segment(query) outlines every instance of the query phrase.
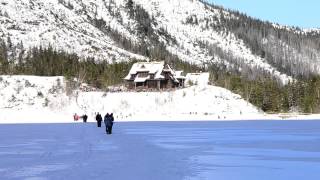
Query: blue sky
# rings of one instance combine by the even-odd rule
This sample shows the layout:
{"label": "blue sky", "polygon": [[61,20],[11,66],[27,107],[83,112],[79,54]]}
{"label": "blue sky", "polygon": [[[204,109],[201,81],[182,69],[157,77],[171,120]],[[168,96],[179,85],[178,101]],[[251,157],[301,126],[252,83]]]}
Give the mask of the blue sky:
{"label": "blue sky", "polygon": [[298,26],[304,28],[320,28],[320,0],[208,0],[209,2],[213,2],[214,4],[219,5],[245,13],[250,16],[258,18],[264,20],[266,20],[284,25]]}

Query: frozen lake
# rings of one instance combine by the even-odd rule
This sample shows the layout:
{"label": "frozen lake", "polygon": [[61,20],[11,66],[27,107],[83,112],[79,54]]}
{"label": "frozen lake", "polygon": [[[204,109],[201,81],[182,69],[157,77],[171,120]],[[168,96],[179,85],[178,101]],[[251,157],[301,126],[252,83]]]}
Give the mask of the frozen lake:
{"label": "frozen lake", "polygon": [[285,180],[320,179],[320,121],[241,121],[237,122],[145,122],[115,123],[114,134],[110,135],[104,134],[104,128],[97,128],[94,123],[82,124],[32,124],[0,125],[0,179],[28,179],[32,180],[53,179],[99,179],[122,180],[213,180]]}

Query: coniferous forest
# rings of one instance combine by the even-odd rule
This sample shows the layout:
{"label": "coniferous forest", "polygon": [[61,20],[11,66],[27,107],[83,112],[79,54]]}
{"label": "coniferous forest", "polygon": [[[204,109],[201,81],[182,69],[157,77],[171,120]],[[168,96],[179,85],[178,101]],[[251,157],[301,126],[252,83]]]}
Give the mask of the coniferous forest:
{"label": "coniferous forest", "polygon": [[[235,93],[239,94],[246,100],[260,108],[266,112],[272,113],[296,111],[307,113],[320,113],[320,76],[308,76],[308,78],[300,78],[295,81],[285,85],[280,84],[274,79],[266,74],[265,76],[259,76],[259,78],[251,79],[244,75],[233,73],[214,65],[205,68],[184,62],[180,61],[173,61],[176,63],[168,62],[176,69],[181,69],[187,72],[210,71],[210,83],[230,90]],[[128,62],[123,62],[107,63],[107,61],[96,62],[94,59],[81,59],[76,55],[63,52],[58,52],[51,47],[45,48],[33,48],[26,53],[26,57],[19,56],[18,61],[10,61],[8,58],[8,45],[1,41],[0,56],[0,66],[1,64],[0,74],[16,74],[47,76],[64,76],[68,79],[76,77],[83,77],[85,82],[91,85],[102,89],[110,85],[114,85],[123,83],[123,77],[125,77],[132,65],[136,60],[132,60]]]}

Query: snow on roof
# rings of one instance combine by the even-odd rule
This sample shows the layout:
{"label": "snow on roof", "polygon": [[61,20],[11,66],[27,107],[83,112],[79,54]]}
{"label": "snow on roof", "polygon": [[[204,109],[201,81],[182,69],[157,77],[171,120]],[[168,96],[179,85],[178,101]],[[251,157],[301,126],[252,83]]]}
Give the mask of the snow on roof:
{"label": "snow on roof", "polygon": [[[168,72],[170,72],[171,75],[170,76],[174,81],[178,83],[179,82],[178,79],[185,79],[185,77],[181,75],[183,71],[174,71],[169,65],[164,63],[164,61],[155,61],[151,62],[138,62],[132,65],[132,67],[128,74],[124,79],[127,80],[132,80],[130,75],[134,75],[138,73],[139,72],[145,72],[149,74],[153,74],[155,75],[154,78],[155,80],[159,79],[163,79],[166,78],[162,75],[161,74],[163,71]],[[151,77],[149,76],[147,77],[135,77],[134,82],[144,82]]]}
{"label": "snow on roof", "polygon": [[134,63],[132,67],[128,74],[124,79],[126,80],[130,80],[132,74],[137,74],[137,72],[148,72],[150,74],[155,74],[155,79],[159,79],[164,78],[161,74],[162,71],[164,67],[164,61],[158,61],[160,62],[155,61],[151,62],[140,62]]}
{"label": "snow on roof", "polygon": [[144,82],[151,77],[149,76],[145,77],[136,77],[134,80],[134,82]]}
{"label": "snow on roof", "polygon": [[175,71],[175,76],[174,77],[178,79],[185,79],[186,77],[182,75],[183,71]]}

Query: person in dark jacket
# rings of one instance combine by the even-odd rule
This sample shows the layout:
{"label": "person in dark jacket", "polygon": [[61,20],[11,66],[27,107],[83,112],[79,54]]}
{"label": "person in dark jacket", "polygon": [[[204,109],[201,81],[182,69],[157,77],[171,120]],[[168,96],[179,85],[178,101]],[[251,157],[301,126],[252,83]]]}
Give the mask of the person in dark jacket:
{"label": "person in dark jacket", "polygon": [[88,118],[88,117],[85,113],[82,117],[84,123],[86,123]]}
{"label": "person in dark jacket", "polygon": [[109,122],[110,116],[108,112],[104,117],[104,121],[106,128],[106,134],[109,134],[109,126],[110,120]]}
{"label": "person in dark jacket", "polygon": [[110,123],[109,121],[109,126],[108,131],[109,129],[109,134],[112,134],[112,130],[114,122],[114,117],[112,112],[110,115],[110,120],[109,118]]}
{"label": "person in dark jacket", "polygon": [[97,127],[101,127],[102,117],[100,113],[98,112],[96,116],[97,126]]}

